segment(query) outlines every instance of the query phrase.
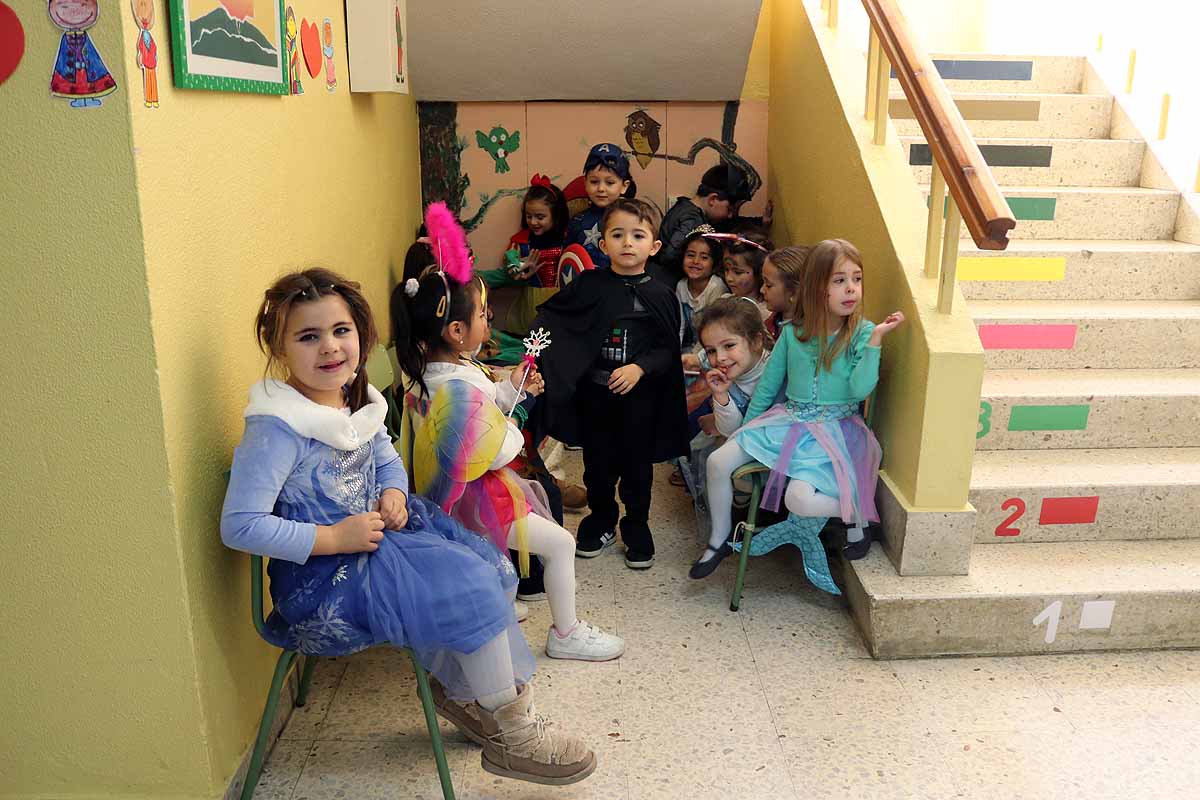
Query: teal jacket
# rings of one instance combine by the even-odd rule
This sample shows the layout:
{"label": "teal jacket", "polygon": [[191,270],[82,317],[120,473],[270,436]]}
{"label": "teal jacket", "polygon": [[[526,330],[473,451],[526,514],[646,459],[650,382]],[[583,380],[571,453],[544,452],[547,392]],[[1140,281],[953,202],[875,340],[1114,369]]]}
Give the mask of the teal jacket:
{"label": "teal jacket", "polygon": [[792,402],[828,405],[861,402],[869,396],[877,384],[880,362],[880,348],[867,344],[876,324],[863,320],[855,331],[850,343],[833,361],[831,370],[818,372],[819,340],[815,339],[802,343],[798,341],[790,322],[783,325],[764,372],[756,388],[745,416],[746,423],[766,411],[775,401],[781,389],[785,389],[787,399]]}

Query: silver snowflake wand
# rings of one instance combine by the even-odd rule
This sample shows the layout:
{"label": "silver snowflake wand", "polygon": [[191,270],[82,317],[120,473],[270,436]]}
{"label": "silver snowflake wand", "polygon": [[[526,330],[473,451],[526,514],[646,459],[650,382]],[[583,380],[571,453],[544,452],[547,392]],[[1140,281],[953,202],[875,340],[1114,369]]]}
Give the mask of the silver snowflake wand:
{"label": "silver snowflake wand", "polygon": [[543,327],[530,332],[522,341],[526,349],[525,353],[522,359],[524,366],[521,382],[512,406],[506,416],[511,418],[519,401],[530,371],[541,353],[551,345],[550,333]]}

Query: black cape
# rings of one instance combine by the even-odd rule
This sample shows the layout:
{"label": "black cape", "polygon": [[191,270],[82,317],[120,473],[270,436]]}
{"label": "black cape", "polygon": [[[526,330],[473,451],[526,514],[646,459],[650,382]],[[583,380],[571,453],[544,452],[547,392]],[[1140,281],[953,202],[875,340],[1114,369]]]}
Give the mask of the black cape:
{"label": "black cape", "polygon": [[671,363],[658,374],[646,374],[635,389],[648,407],[638,410],[636,429],[628,431],[631,440],[653,445],[648,450],[654,462],[670,460],[688,453],[687,409],[680,353],[681,314],[678,300],[673,291],[657,280],[649,280],[631,287],[620,276],[605,268],[585,272],[540,306],[532,329],[547,328],[553,344],[540,357],[540,368],[545,379],[545,391],[537,403],[531,420],[535,434],[549,435],[569,445],[579,445],[581,425],[575,399],[577,388],[598,358],[604,336],[632,293],[639,298],[661,333],[661,341],[671,352]]}

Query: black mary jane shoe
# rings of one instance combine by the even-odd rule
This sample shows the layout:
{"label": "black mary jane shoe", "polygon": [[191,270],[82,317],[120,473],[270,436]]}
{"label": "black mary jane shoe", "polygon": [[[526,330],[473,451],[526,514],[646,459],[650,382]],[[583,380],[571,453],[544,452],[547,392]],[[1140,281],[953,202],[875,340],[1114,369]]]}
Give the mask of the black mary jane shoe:
{"label": "black mary jane shoe", "polygon": [[712,552],[716,554],[706,561],[697,560],[692,566],[688,574],[689,578],[698,580],[707,577],[714,572],[724,558],[733,552],[728,542],[722,544],[719,548],[714,548],[706,545],[705,552]]}
{"label": "black mary jane shoe", "polygon": [[843,546],[842,551],[844,558],[851,561],[859,560],[865,557],[869,550],[874,537],[872,528],[868,526],[864,530],[864,535],[861,540],[854,542],[848,542]]}

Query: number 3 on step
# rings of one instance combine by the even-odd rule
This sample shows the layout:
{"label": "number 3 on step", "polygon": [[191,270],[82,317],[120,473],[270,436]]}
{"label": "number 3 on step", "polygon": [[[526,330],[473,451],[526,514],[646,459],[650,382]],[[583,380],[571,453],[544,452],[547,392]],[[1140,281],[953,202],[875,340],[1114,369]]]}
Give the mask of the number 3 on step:
{"label": "number 3 on step", "polygon": [[1025,512],[1027,507],[1025,502],[1019,498],[1010,498],[1001,504],[1001,509],[1006,511],[1011,509],[1012,513],[995,529],[995,536],[1017,536],[1021,533],[1020,529],[1011,527],[1012,523],[1020,519]]}
{"label": "number 3 on step", "polygon": [[987,435],[991,429],[992,405],[986,401],[981,401],[980,406],[980,411],[978,419],[979,427],[975,438],[979,439]]}

